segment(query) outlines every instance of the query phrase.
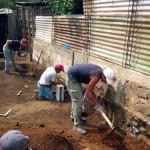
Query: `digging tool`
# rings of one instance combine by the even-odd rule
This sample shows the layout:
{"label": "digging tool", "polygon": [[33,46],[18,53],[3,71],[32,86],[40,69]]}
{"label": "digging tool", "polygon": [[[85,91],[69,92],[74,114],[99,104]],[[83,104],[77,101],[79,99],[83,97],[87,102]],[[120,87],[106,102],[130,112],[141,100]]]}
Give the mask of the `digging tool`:
{"label": "digging tool", "polygon": [[34,68],[32,73],[31,74],[33,77],[35,72],[35,71],[39,62],[40,59],[43,52],[43,50],[42,50],[39,57],[37,62]]}
{"label": "digging tool", "polygon": [[23,73],[23,72],[26,73],[28,71],[26,70],[25,70],[18,64],[16,59],[15,59],[11,56],[10,56],[12,60],[13,60],[16,65],[17,68],[16,69],[18,72]]}
{"label": "digging tool", "polygon": [[82,112],[81,116],[86,117],[89,115],[87,114],[89,113],[85,112],[85,107],[86,95],[86,90],[83,98],[83,101]]}
{"label": "digging tool", "polygon": [[[113,117],[112,121],[113,120],[112,122],[111,122],[103,111],[103,110],[100,109],[98,112],[101,113],[102,117],[105,119],[108,124],[110,128],[111,129],[109,129],[105,132],[105,136],[104,137],[105,139],[108,135],[113,134],[114,134],[122,138],[125,138],[123,137],[125,136],[123,132],[122,134],[119,130],[117,131],[118,130],[114,127],[113,122],[114,124],[114,114]],[[85,104],[86,94],[86,92],[85,92],[83,100],[84,100],[84,104]],[[83,104],[83,108],[84,110],[84,106]]]}
{"label": "digging tool", "polygon": [[[115,128],[111,122],[103,111],[103,110],[102,111],[101,109],[97,111],[100,112],[102,116],[108,124],[110,128],[111,129],[107,131],[107,134],[109,134],[114,131]],[[85,105],[86,92],[85,91],[84,97],[83,100]],[[84,104],[82,108],[84,111]]]}
{"label": "digging tool", "polygon": [[24,70],[21,66],[17,64],[17,61],[16,64],[18,71],[22,73],[26,73],[27,71],[28,70]]}
{"label": "digging tool", "polygon": [[104,110],[100,110],[100,114],[101,113],[103,117],[106,121],[111,129],[109,132],[111,133],[115,128],[111,122],[108,118],[103,111]]}
{"label": "digging tool", "polygon": [[83,101],[84,103],[82,107],[82,112],[85,112],[85,104],[86,94],[86,90],[83,98]]}
{"label": "digging tool", "polygon": [[107,134],[109,134],[113,132],[115,128],[111,122],[103,111],[102,109],[98,109],[100,110],[96,110],[101,113],[102,116],[108,124],[110,128],[107,132]]}

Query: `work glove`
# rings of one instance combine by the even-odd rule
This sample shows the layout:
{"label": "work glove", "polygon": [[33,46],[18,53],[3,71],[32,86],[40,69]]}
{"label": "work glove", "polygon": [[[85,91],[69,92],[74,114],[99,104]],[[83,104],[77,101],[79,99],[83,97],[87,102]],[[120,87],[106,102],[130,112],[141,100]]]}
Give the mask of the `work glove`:
{"label": "work glove", "polygon": [[99,112],[103,111],[102,110],[102,106],[99,104],[98,104],[94,106],[94,109]]}

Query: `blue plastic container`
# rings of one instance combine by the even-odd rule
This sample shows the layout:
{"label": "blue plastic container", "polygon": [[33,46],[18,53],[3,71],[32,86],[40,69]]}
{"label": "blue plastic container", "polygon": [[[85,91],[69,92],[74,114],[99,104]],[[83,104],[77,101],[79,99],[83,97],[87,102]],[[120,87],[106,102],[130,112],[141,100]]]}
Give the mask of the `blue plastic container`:
{"label": "blue plastic container", "polygon": [[64,43],[64,49],[69,49],[70,48],[68,43]]}

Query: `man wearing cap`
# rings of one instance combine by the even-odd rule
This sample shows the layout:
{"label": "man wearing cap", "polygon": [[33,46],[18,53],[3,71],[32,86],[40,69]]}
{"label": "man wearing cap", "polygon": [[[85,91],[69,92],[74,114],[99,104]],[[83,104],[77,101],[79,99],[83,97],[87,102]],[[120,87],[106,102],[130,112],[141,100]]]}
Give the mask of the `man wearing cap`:
{"label": "man wearing cap", "polygon": [[83,99],[81,83],[88,84],[87,86],[86,93],[87,98],[90,100],[93,105],[95,110],[100,111],[102,108],[96,99],[93,94],[93,90],[95,86],[99,81],[100,80],[106,84],[111,84],[113,83],[114,73],[110,68],[103,70],[98,66],[94,64],[77,64],[71,67],[70,67],[67,73],[67,78],[66,82],[68,89],[69,92],[71,96],[72,104],[71,117],[73,117],[74,121],[74,125],[73,129],[81,134],[86,134],[86,132],[82,126],[82,121],[81,117],[83,102],[84,104]]}
{"label": "man wearing cap", "polygon": [[31,150],[31,148],[28,148],[29,141],[29,137],[24,135],[21,131],[15,130],[11,130],[9,131],[3,135],[0,139],[0,150]]}
{"label": "man wearing cap", "polygon": [[54,67],[48,67],[43,73],[40,78],[40,79],[37,84],[38,86],[38,92],[39,93],[35,94],[35,98],[39,100],[44,99],[48,100],[52,100],[53,98],[53,94],[51,90],[51,85],[61,84],[59,83],[61,82],[57,82],[55,81],[56,79],[57,72],[58,73],[62,72],[60,71],[64,72],[64,66],[62,64],[58,64]]}
{"label": "man wearing cap", "polygon": [[22,47],[26,47],[28,44],[28,40],[25,38],[24,37],[21,41],[17,40],[7,40],[4,46],[3,45],[3,50],[5,58],[5,68],[4,72],[8,74],[10,74],[9,67],[9,63],[11,60],[12,66],[14,71],[18,71],[18,70],[15,63],[14,54],[13,50],[16,50],[16,54],[17,56],[18,52],[21,48]]}

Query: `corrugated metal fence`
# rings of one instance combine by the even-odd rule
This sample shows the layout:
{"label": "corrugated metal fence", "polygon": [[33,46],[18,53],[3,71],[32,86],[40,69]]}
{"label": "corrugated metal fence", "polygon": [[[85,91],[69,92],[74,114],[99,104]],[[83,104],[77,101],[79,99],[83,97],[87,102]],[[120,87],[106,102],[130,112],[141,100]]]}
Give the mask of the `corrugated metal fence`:
{"label": "corrugated metal fence", "polygon": [[[109,0],[93,0],[91,5],[91,9],[85,10],[90,12],[86,14],[91,16],[90,25],[91,26],[90,31],[90,54],[113,62],[135,70],[138,70],[150,74],[150,43],[148,42],[150,38],[150,26],[149,22],[150,16],[150,1],[148,0]],[[89,1],[85,0],[84,2],[84,6],[89,5]]]}
{"label": "corrugated metal fence", "polygon": [[36,16],[36,21],[35,19],[36,27],[36,33],[35,38],[42,39],[48,42],[52,43],[53,37],[53,17],[51,16],[43,16],[45,17],[41,16]]}
{"label": "corrugated metal fence", "polygon": [[54,28],[55,26],[54,35],[54,43],[59,45],[63,45],[64,43],[68,43],[70,45],[71,49],[78,51],[81,51],[88,48],[87,45],[88,47],[89,40],[88,42],[89,36],[87,24],[88,20],[84,17],[86,16],[62,16],[60,17],[54,17]]}
{"label": "corrugated metal fence", "polygon": [[[83,0],[84,15],[80,16],[56,16],[53,18],[54,30],[52,37],[53,39],[53,43],[59,45],[63,47],[63,43],[68,43],[73,50],[80,51],[86,51],[87,55],[92,55],[99,58],[104,59],[131,69],[137,70],[146,74],[150,74],[150,46],[149,42],[150,38],[150,1],[148,0],[94,0]],[[42,25],[40,29],[39,25],[37,29],[38,36],[42,36],[44,33],[42,27],[49,31],[52,25],[48,25],[48,20]],[[42,21],[37,18],[37,24]]]}

